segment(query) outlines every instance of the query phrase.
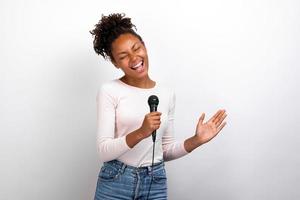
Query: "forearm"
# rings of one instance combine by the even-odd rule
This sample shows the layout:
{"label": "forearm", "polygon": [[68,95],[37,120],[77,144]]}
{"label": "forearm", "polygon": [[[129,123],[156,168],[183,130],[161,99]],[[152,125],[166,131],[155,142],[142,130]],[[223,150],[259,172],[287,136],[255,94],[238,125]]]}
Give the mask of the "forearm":
{"label": "forearm", "polygon": [[101,160],[104,162],[109,161],[115,159],[132,148],[143,139],[144,139],[141,129],[137,129],[124,137],[116,138],[100,137],[99,136],[98,145],[99,152],[101,156]]}
{"label": "forearm", "polygon": [[196,136],[195,134],[194,136],[193,136],[189,138],[184,141],[184,147],[186,151],[190,153],[191,152],[195,149],[203,144],[204,143],[200,141]]}
{"label": "forearm", "polygon": [[142,133],[142,130],[140,129],[138,129],[130,133],[126,136],[126,142],[129,147],[132,148],[142,140],[144,139],[144,137]]}

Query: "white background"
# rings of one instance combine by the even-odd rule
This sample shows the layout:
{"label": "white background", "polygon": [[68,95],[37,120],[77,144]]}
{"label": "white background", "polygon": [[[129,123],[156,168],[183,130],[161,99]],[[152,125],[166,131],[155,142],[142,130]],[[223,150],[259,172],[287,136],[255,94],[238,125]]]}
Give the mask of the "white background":
{"label": "white background", "polygon": [[300,29],[300,3],[296,0],[247,0],[175,1],[131,1],[17,0],[13,1],[5,0],[0,2],[0,134],[0,200],[80,200],[93,199],[100,164],[96,150],[96,90],[103,82],[119,77],[123,74],[93,52],[92,37],[89,32],[103,15],[115,12],[123,12],[131,18],[147,45],[150,61],[150,74],[153,79],[169,85],[175,89],[177,95],[175,131],[177,139],[184,139],[194,134],[196,124],[201,113],[205,112],[207,117],[211,117],[219,108],[225,108],[228,114],[227,125],[219,135],[210,142],[202,146],[186,157],[167,163],[169,200],[193,200],[197,199],[216,200],[249,200],[284,199],[295,200],[300,198],[299,186],[300,182],[299,130],[300,106],[299,81]]}

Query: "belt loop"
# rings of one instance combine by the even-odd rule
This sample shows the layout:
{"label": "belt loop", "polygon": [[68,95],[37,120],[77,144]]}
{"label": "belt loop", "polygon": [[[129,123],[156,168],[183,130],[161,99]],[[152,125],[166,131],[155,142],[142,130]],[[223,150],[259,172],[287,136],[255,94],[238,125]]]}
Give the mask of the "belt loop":
{"label": "belt loop", "polygon": [[151,175],[152,172],[151,167],[152,166],[147,166],[148,171],[148,175]]}
{"label": "belt loop", "polygon": [[122,163],[122,165],[120,169],[120,172],[123,173],[124,173],[125,167],[126,169],[126,164],[124,163]]}

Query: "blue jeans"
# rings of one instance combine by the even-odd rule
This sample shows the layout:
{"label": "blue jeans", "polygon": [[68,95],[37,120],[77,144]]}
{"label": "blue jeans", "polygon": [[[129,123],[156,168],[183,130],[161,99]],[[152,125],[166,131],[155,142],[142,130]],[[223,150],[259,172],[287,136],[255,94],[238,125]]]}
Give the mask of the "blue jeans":
{"label": "blue jeans", "polygon": [[104,163],[99,173],[95,195],[94,200],[147,200],[148,191],[151,184],[151,188],[148,199],[151,200],[167,200],[167,181],[165,169],[164,162],[158,163],[153,166],[153,175],[151,172],[151,166],[147,167],[135,167],[127,165],[121,162],[116,160],[112,160]]}

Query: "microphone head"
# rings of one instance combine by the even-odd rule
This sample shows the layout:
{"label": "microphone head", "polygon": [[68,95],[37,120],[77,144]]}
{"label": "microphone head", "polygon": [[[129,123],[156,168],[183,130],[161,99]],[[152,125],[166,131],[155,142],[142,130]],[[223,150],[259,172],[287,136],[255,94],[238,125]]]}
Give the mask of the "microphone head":
{"label": "microphone head", "polygon": [[159,102],[159,100],[157,96],[155,95],[151,95],[150,97],[149,95],[148,102],[149,106],[153,105],[158,106]]}

